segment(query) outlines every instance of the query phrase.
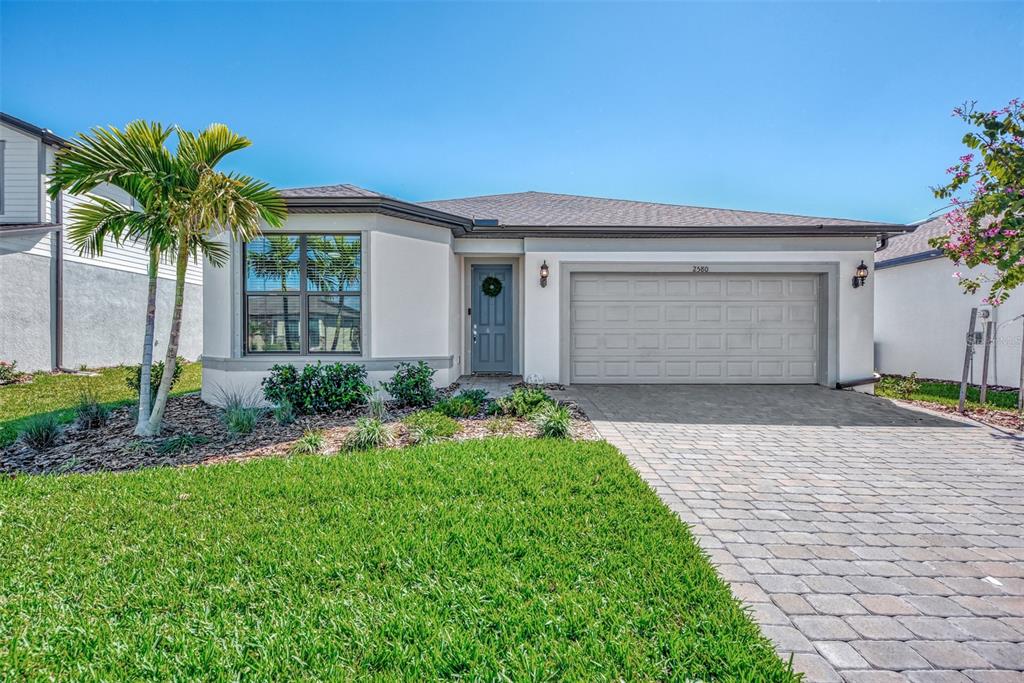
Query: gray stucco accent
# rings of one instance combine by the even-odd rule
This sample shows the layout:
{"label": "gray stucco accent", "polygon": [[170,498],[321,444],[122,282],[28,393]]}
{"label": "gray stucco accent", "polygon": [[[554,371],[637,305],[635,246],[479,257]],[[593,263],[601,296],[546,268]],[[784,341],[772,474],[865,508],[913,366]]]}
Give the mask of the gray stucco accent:
{"label": "gray stucco accent", "polygon": [[770,273],[777,274],[800,273],[817,273],[821,275],[822,293],[820,300],[821,339],[825,340],[820,349],[819,384],[830,387],[837,381],[839,351],[838,286],[839,264],[835,262],[753,262],[749,263],[721,262],[611,262],[602,261],[584,262],[563,261],[559,265],[559,383],[570,384],[570,317],[571,275],[578,272],[647,273],[669,273],[692,274],[695,266],[709,266],[714,273]]}
{"label": "gray stucco accent", "polygon": [[0,253],[0,360],[17,362],[19,369],[25,371],[48,371],[52,369],[51,360],[50,288],[51,284],[50,259],[46,256],[16,252]]}
{"label": "gray stucco accent", "polygon": [[[65,260],[63,272],[64,326],[64,367],[74,369],[84,364],[90,367],[102,367],[123,364],[137,364],[141,360],[149,276]],[[186,283],[178,354],[192,361],[202,353],[202,286]],[[158,282],[154,359],[162,359],[165,354],[174,295],[174,281],[161,277]]]}
{"label": "gray stucco accent", "polygon": [[395,369],[395,365],[401,362],[410,362],[425,361],[432,369],[450,369],[454,363],[454,356],[426,357],[362,358],[323,355],[317,356],[299,356],[286,354],[273,356],[251,356],[240,358],[202,357],[203,368],[213,370],[269,371],[272,366],[278,364],[290,364],[300,368],[320,362],[325,364],[338,362],[360,364],[370,371],[390,371]]}

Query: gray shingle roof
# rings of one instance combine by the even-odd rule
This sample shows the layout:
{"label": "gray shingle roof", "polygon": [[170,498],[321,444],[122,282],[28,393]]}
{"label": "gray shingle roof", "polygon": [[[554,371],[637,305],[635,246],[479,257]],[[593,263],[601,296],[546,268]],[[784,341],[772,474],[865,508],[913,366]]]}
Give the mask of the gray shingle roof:
{"label": "gray shingle roof", "polygon": [[291,188],[280,190],[280,196],[287,198],[382,198],[386,195],[350,184],[327,185],[308,187]]}
{"label": "gray shingle roof", "polygon": [[929,239],[946,234],[949,228],[944,215],[936,218],[920,223],[912,233],[891,237],[886,248],[876,254],[876,265],[882,265],[889,261],[922,255],[938,255],[938,250],[928,244]]}
{"label": "gray shingle roof", "polygon": [[727,227],[806,226],[829,225],[839,226],[872,225],[877,223],[865,221],[680,205],[540,192],[526,192],[423,202],[419,205],[474,219],[496,219],[504,226],[540,226],[689,227]]}

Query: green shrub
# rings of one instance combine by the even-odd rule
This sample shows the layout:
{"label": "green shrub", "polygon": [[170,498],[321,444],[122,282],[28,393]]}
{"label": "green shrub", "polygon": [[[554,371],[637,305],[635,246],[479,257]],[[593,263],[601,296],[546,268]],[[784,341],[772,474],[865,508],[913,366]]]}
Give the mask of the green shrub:
{"label": "green shrub", "polygon": [[919,383],[917,377],[917,373],[914,372],[910,375],[905,377],[897,376],[891,376],[883,378],[879,383],[879,393],[895,398],[907,400],[919,390]]}
{"label": "green shrub", "polygon": [[10,384],[17,383],[21,381],[25,374],[16,369],[17,361],[0,361],[0,386]]}
{"label": "green shrub", "polygon": [[86,388],[80,393],[76,410],[76,420],[81,427],[85,429],[93,429],[101,427],[106,424],[110,413],[110,408],[99,401],[96,392],[90,388]]}
{"label": "green shrub", "polygon": [[346,437],[343,448],[349,450],[365,450],[389,447],[393,442],[393,435],[390,427],[378,419],[370,417],[362,417],[357,419],[353,428]]}
{"label": "green shrub", "polygon": [[322,431],[307,431],[297,440],[292,445],[288,451],[289,455],[316,455],[324,452],[325,440]]}
{"label": "green shrub", "polygon": [[459,398],[463,398],[468,399],[475,403],[477,406],[481,406],[488,400],[488,392],[483,389],[464,389],[456,396]]}
{"label": "green shrub", "polygon": [[[130,388],[136,397],[138,397],[141,380],[142,364],[126,368],[125,384]],[[151,375],[150,379],[151,391],[151,398],[154,400],[162,379],[165,366],[163,361],[155,362],[151,367]],[[172,389],[177,383],[180,377],[184,365],[187,361],[182,357],[178,356],[176,362],[171,385]]]}
{"label": "green shrub", "polygon": [[386,390],[397,403],[403,406],[428,406],[436,399],[436,391],[433,385],[433,377],[435,372],[425,361],[420,361],[414,364],[403,362],[396,365],[396,371],[390,380],[382,383],[382,387]]}
{"label": "green shrub", "polygon": [[270,375],[262,380],[263,394],[268,402],[279,406],[287,400],[298,414],[322,414],[349,409],[364,402],[369,387],[365,381],[367,375],[365,367],[356,363],[340,363],[323,364],[319,362],[315,365],[307,365],[300,372],[294,365],[275,365],[271,368]]}
{"label": "green shrub", "polygon": [[532,416],[542,409],[553,404],[553,400],[542,390],[537,388],[518,388],[507,396],[499,398],[494,402],[495,406],[491,413],[509,415],[522,418],[527,418]]}
{"label": "green shrub", "polygon": [[457,422],[450,417],[433,410],[416,412],[403,419],[403,424],[407,427],[411,443],[422,444],[431,443],[451,437],[458,432],[460,428]]}
{"label": "green shrub", "polygon": [[292,424],[296,418],[294,407],[290,401],[286,399],[272,409],[272,413],[275,420],[279,425],[286,426]]}
{"label": "green shrub", "polygon": [[42,414],[29,419],[24,425],[20,434],[21,438],[27,445],[36,450],[44,450],[56,444],[61,430],[60,420],[53,414]]}
{"label": "green shrub", "polygon": [[265,412],[264,408],[260,406],[259,396],[250,392],[238,391],[218,391],[216,401],[223,407],[222,419],[229,432],[234,435],[242,435],[251,433]]}
{"label": "green shrub", "polygon": [[567,407],[555,404],[550,404],[536,413],[534,420],[539,436],[550,438],[557,438],[562,439],[571,437],[571,415]]}
{"label": "green shrub", "polygon": [[157,452],[162,455],[176,455],[182,453],[209,442],[209,438],[202,435],[183,434],[165,439],[157,448]]}
{"label": "green shrub", "polygon": [[475,415],[479,412],[480,405],[468,398],[460,396],[455,396],[440,401],[434,406],[434,410],[444,415],[455,418],[462,417],[469,417]]}

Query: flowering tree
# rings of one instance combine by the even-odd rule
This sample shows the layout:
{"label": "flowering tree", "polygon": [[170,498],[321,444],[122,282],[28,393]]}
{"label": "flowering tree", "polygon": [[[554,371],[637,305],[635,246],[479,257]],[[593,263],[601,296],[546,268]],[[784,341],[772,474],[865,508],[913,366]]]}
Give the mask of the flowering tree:
{"label": "flowering tree", "polygon": [[996,273],[994,277],[961,277],[961,285],[967,292],[976,293],[984,280],[990,282],[989,293],[982,302],[996,306],[1006,301],[1012,290],[1024,282],[1024,102],[1015,98],[1002,109],[984,112],[978,111],[973,102],[954,109],[953,114],[976,128],[963,136],[963,143],[974,152],[963,155],[946,173],[952,176],[947,184],[932,189],[937,197],[950,200],[952,208],[946,218],[950,228],[947,235],[931,239],[930,245],[940,249],[956,263],[972,267],[982,265],[994,266]]}

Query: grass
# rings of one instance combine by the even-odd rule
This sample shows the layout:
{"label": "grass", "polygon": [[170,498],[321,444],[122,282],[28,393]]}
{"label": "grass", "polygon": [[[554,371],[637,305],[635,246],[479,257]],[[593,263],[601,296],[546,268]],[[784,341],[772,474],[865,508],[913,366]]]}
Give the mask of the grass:
{"label": "grass", "polygon": [[671,680],[790,681],[796,680],[727,590],[687,530],[610,445],[530,439],[495,439],[328,457],[275,458],[201,468],[157,468],[130,473],[16,478],[0,482],[0,680],[174,679],[235,680],[465,679],[482,680]]}
{"label": "grass", "polygon": [[[910,400],[929,402],[950,406],[956,406],[959,398],[959,384],[923,381],[918,380],[918,389],[910,394]],[[1017,393],[1012,391],[996,391],[988,390],[986,406],[1015,411],[1017,403]],[[981,407],[979,387],[974,386],[968,386],[967,406],[971,408]],[[876,387],[876,395],[892,398],[902,398],[889,390],[888,383],[883,380]]]}
{"label": "grass", "polygon": [[[63,424],[75,420],[77,407],[84,392],[89,392],[98,401],[111,408],[136,402],[135,394],[125,385],[126,369],[114,367],[98,370],[96,376],[65,374],[54,375],[43,373],[35,375],[32,383],[0,386],[0,447],[12,442],[23,427],[27,419],[40,414],[51,414]],[[201,384],[201,363],[188,363],[184,368],[172,395],[199,391]]]}

